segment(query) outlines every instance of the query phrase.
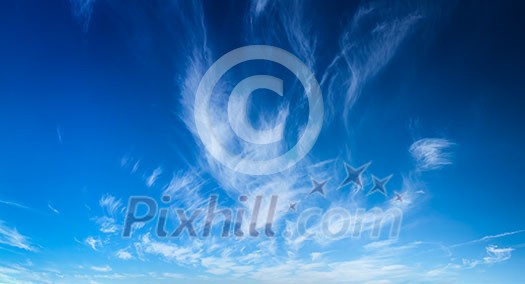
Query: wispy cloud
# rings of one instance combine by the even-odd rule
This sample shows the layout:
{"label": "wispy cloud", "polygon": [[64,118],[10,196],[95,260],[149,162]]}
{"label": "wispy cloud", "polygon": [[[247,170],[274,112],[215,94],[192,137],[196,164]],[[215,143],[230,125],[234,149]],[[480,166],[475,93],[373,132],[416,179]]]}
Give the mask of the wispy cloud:
{"label": "wispy cloud", "polygon": [[486,247],[486,251],[488,255],[488,256],[484,257],[483,259],[486,264],[493,264],[505,261],[511,258],[511,254],[514,249],[512,248],[498,248],[498,246],[492,245]]}
{"label": "wispy cloud", "polygon": [[121,249],[116,252],[117,259],[118,258],[124,260],[129,260],[133,258],[132,254],[129,251],[125,249]]}
{"label": "wispy cloud", "polygon": [[102,241],[98,238],[96,238],[92,236],[88,236],[85,240],[84,243],[86,244],[94,250],[96,251],[103,246]]}
{"label": "wispy cloud", "polygon": [[484,247],[487,255],[481,259],[462,259],[462,264],[451,267],[457,269],[472,269],[477,267],[480,265],[491,265],[499,263],[504,262],[510,259],[512,255],[513,248],[500,248],[495,245],[491,245]]}
{"label": "wispy cloud", "polygon": [[483,238],[479,239],[479,241],[485,241],[500,238],[510,236],[517,234],[520,234],[525,232],[525,230],[518,230],[516,231],[506,232],[504,233],[493,235],[484,236]]}
{"label": "wispy cloud", "polygon": [[100,226],[99,230],[104,233],[113,233],[117,232],[118,228],[120,227],[117,223],[116,218],[122,213],[125,208],[122,204],[122,201],[111,195],[107,194],[102,196],[98,203],[103,210],[104,216],[99,217],[95,218],[96,221]]}
{"label": "wispy cloud", "polygon": [[62,131],[60,127],[61,126],[57,126],[56,130],[57,134],[57,137],[60,144],[64,143],[63,142],[63,138]]}
{"label": "wispy cloud", "polygon": [[86,32],[88,31],[93,11],[94,3],[95,5],[95,0],[70,0],[71,7],[74,15],[81,26],[83,31]]}
{"label": "wispy cloud", "polygon": [[201,196],[200,192],[206,183],[206,180],[202,178],[200,173],[193,170],[187,171],[180,171],[173,175],[172,179],[163,192],[163,196],[170,196],[173,201],[171,206],[179,208],[189,208],[189,209],[201,207],[206,200]]}
{"label": "wispy cloud", "polygon": [[107,266],[91,266],[91,270],[99,272],[108,272],[112,271],[112,268],[110,266],[106,265]]}
{"label": "wispy cloud", "polygon": [[139,160],[141,159],[136,159],[128,155],[125,155],[125,156],[121,158],[121,167],[129,170],[130,172],[130,174],[132,174],[136,173],[140,166],[141,161]]}
{"label": "wispy cloud", "polygon": [[[423,18],[425,11],[420,9],[409,9],[405,10],[396,5],[391,5],[378,1],[365,3],[359,7],[347,25],[340,38],[341,51],[333,60],[324,73],[320,83],[327,89],[329,105],[332,115],[341,114],[346,117],[362,91],[365,84],[388,64],[397,52],[399,48],[412,31],[416,30],[418,21]],[[340,101],[341,96],[345,101]]]}
{"label": "wispy cloud", "polygon": [[155,183],[158,178],[162,173],[162,168],[160,167],[156,167],[158,168],[154,169],[152,173],[148,176],[146,180],[146,184],[148,187],[152,187]]}
{"label": "wispy cloud", "polygon": [[36,249],[30,241],[28,237],[23,235],[18,232],[16,228],[11,228],[6,225],[1,219],[0,222],[0,245],[5,245],[21,249],[28,251],[36,251]]}
{"label": "wispy cloud", "polygon": [[274,3],[273,1],[267,0],[253,0],[251,3],[251,10],[250,12],[252,17],[255,18],[259,17],[264,11],[267,7],[268,5]]}
{"label": "wispy cloud", "polygon": [[198,263],[198,261],[201,257],[200,248],[195,249],[194,247],[184,246],[179,246],[175,244],[163,242],[156,241],[152,239],[149,233],[148,233],[141,237],[140,242],[135,243],[135,246],[139,253],[146,253],[154,255],[159,256],[167,260],[175,260],[179,262],[189,264],[194,263]]}
{"label": "wispy cloud", "polygon": [[[475,249],[477,244],[497,240],[497,239],[509,237],[523,233],[525,230],[514,231],[506,232],[494,235],[488,235],[480,238],[465,242],[449,246],[441,246],[440,250],[446,251],[448,256],[451,257],[451,262],[441,266],[428,272],[430,275],[435,276],[448,274],[463,270],[473,269],[478,267],[481,265],[486,265],[488,266],[506,261],[511,259],[513,251],[520,246],[512,247],[501,247],[492,244],[481,247],[485,250],[486,256],[481,258],[461,257],[455,249],[466,246],[473,246]],[[456,262],[459,257],[460,262]]]}
{"label": "wispy cloud", "polygon": [[113,217],[104,216],[96,218],[96,223],[100,226],[99,229],[102,233],[115,233],[119,230],[117,229],[121,226],[117,226],[116,221]]}
{"label": "wispy cloud", "polygon": [[121,210],[122,204],[121,200],[116,198],[109,194],[105,194],[107,195],[102,196],[99,202],[100,207],[103,208],[108,215],[113,216]]}
{"label": "wispy cloud", "polygon": [[450,147],[454,145],[454,143],[446,139],[440,138],[425,138],[419,140],[415,142],[410,146],[409,150],[414,160],[419,171],[424,171],[440,169],[444,166],[452,164],[451,157]]}
{"label": "wispy cloud", "polygon": [[60,211],[55,208],[49,203],[48,204],[48,208],[53,212],[56,214],[60,214]]}
{"label": "wispy cloud", "polygon": [[[282,1],[253,0],[251,4],[248,20],[250,28],[248,38],[251,43],[256,42],[271,43],[289,46],[290,50],[305,62],[308,67],[315,71],[317,58],[316,55],[318,32],[313,29],[313,24],[310,19],[306,16],[304,2],[296,0]],[[262,34],[259,31],[269,26],[273,27],[266,33]],[[287,11],[295,11],[291,14]]]}
{"label": "wispy cloud", "polygon": [[511,236],[518,234],[525,233],[525,230],[518,230],[514,231],[506,232],[494,235],[489,235],[482,237],[481,238],[465,242],[453,245],[450,247],[453,248],[478,243],[487,241],[506,237]]}
{"label": "wispy cloud", "polygon": [[24,205],[14,202],[4,200],[0,200],[0,204],[11,206],[12,206],[27,210],[31,210],[32,211],[33,209]]}

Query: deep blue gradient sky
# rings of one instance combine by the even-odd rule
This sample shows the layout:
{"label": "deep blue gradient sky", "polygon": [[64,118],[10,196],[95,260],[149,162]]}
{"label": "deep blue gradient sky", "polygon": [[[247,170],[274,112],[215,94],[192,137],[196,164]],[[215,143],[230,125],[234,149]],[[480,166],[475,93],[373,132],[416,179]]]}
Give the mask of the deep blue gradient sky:
{"label": "deep blue gradient sky", "polygon": [[[8,1],[0,1],[0,214],[0,283],[223,283],[225,278],[233,283],[327,282],[332,283],[522,283],[525,258],[525,233],[523,180],[525,108],[525,32],[524,5],[516,1],[470,1],[435,3],[380,1],[343,3],[346,1],[206,1],[192,4],[179,1],[112,1],[96,0]],[[195,132],[193,108],[197,83],[214,61],[235,48],[256,44],[272,45],[288,51],[303,61],[313,72],[323,92],[325,117],[322,130],[312,151],[294,167],[274,175],[258,177],[240,174],[225,168],[211,157]],[[137,229],[129,240],[120,237],[129,196],[144,195],[158,200],[167,193],[175,200],[172,207],[199,208],[210,194],[219,194],[220,205],[239,208],[238,195],[280,195],[276,226],[281,233],[306,208],[363,208],[400,209],[404,213],[399,238],[344,238],[336,240],[317,238],[306,241],[282,234],[275,238],[156,238],[154,222]],[[215,115],[220,118],[232,88],[245,76],[274,73],[284,78],[284,98],[255,91],[249,106],[249,119],[259,126],[279,118],[275,109],[280,109],[286,122],[284,143],[263,148],[270,151],[292,146],[309,116],[303,89],[290,72],[275,64],[247,62],[227,74],[217,91]],[[361,192],[355,185],[337,189],[345,174],[344,163],[357,167],[371,161]],[[392,174],[386,195],[365,193],[372,187],[372,175],[382,178]],[[309,195],[310,179],[327,180],[326,196]],[[229,138],[219,119],[213,123],[225,140]],[[298,212],[289,212],[288,202],[298,202]],[[396,191],[404,200],[396,200]]]}

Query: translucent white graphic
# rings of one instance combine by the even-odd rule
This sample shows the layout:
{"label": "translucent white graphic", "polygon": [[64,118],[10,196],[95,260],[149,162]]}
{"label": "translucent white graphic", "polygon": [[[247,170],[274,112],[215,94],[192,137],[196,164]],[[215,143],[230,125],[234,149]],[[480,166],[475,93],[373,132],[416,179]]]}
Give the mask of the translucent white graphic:
{"label": "translucent white graphic", "polygon": [[276,77],[265,75],[257,75],[246,78],[236,85],[231,94],[228,103],[228,118],[233,131],[244,141],[256,144],[267,144],[277,142],[283,139],[282,135],[284,127],[284,123],[279,123],[273,129],[261,130],[256,129],[247,121],[249,120],[246,112],[248,100],[251,93],[258,89],[265,89],[270,90],[283,97],[283,81]]}
{"label": "translucent white graphic", "polygon": [[[313,74],[305,64],[294,55],[282,49],[276,47],[263,45],[250,45],[233,50],[219,58],[206,72],[200,82],[196,92],[194,114],[196,129],[201,140],[210,154],[221,163],[231,169],[241,173],[252,175],[266,175],[276,173],[290,168],[303,158],[312,148],[316,141],[322,127],[324,114],[323,96],[318,83]],[[231,153],[223,147],[213,132],[213,127],[209,118],[209,104],[214,87],[225,73],[236,65],[251,60],[265,60],[277,63],[285,67],[293,73],[303,85],[309,106],[309,112],[307,124],[297,143],[288,151],[277,157],[266,160],[259,160],[247,159]],[[228,119],[232,129],[239,138],[250,143],[262,145],[282,141],[284,124],[280,123],[271,129],[260,130],[256,129],[249,123],[246,111],[246,107],[250,94],[257,89],[266,89],[274,92],[280,96],[284,96],[282,79],[267,75],[256,75],[244,79],[235,86],[228,101]],[[236,113],[232,110],[241,110]]]}

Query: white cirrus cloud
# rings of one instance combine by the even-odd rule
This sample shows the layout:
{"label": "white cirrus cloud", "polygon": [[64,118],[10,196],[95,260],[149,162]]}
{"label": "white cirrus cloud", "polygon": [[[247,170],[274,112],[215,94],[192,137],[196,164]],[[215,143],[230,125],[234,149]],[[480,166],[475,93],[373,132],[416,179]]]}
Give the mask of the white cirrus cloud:
{"label": "white cirrus cloud", "polygon": [[425,13],[424,9],[406,10],[400,9],[400,5],[386,5],[379,1],[374,2],[369,1],[359,7],[345,28],[340,37],[340,50],[326,70],[321,80],[321,85],[327,90],[328,102],[332,102],[328,106],[333,114],[343,106],[342,114],[346,117],[359,96],[365,84],[382,70],[394,57],[401,45],[418,26]]}
{"label": "white cirrus cloud", "polygon": [[162,169],[161,167],[157,167],[157,168],[153,170],[153,171],[146,179],[146,184],[148,187],[152,187],[155,183],[158,178],[162,173]]}
{"label": "white cirrus cloud", "polygon": [[135,247],[140,255],[141,254],[145,253],[158,256],[170,261],[175,260],[180,263],[193,264],[197,263],[201,257],[200,248],[185,246],[179,246],[175,244],[153,240],[150,234],[148,233],[143,236],[139,242],[135,243]]}
{"label": "white cirrus cloud", "polygon": [[16,228],[11,228],[4,224],[5,223],[0,219],[0,245],[5,245],[21,249],[28,251],[36,251],[36,249],[30,242],[28,237],[23,235],[18,232]]}
{"label": "white cirrus cloud", "polygon": [[87,33],[89,26],[91,19],[93,11],[93,7],[95,3],[95,0],[70,0],[71,7],[74,15],[76,19],[82,27],[83,31]]}
{"label": "white cirrus cloud", "polygon": [[125,249],[121,249],[116,252],[116,256],[120,259],[125,260],[129,260],[133,258],[132,254],[128,251]]}
{"label": "white cirrus cloud", "polygon": [[116,223],[115,219],[110,217],[104,216],[100,217],[95,219],[97,224],[100,226],[99,229],[101,232],[106,233],[116,233],[120,226],[116,224]]}
{"label": "white cirrus cloud", "polygon": [[122,205],[122,201],[113,196],[109,194],[105,194],[107,195],[102,196],[99,202],[100,207],[105,210],[105,213],[111,216],[113,216],[117,213],[119,213],[119,209],[121,209]]}
{"label": "white cirrus cloud", "polygon": [[410,147],[409,150],[416,164],[418,170],[421,171],[434,170],[442,168],[444,166],[452,164],[451,157],[450,147],[454,145],[454,143],[446,139],[440,138],[426,138],[415,141]]}
{"label": "white cirrus cloud", "polygon": [[91,270],[99,272],[108,272],[112,271],[112,268],[110,266],[106,265],[107,266],[91,266]]}
{"label": "white cirrus cloud", "polygon": [[141,161],[142,160],[134,158],[129,155],[126,155],[122,157],[120,161],[121,167],[130,171],[130,174],[132,174],[136,173],[139,168]]}
{"label": "white cirrus cloud", "polygon": [[123,211],[125,208],[122,203],[121,199],[118,199],[110,194],[106,194],[99,199],[99,204],[103,211],[104,211],[104,215],[99,217],[93,218],[99,226],[99,230],[104,233],[108,234],[117,232],[117,231],[121,226],[117,224],[116,219]]}
{"label": "white cirrus cloud", "polygon": [[51,204],[48,204],[48,208],[53,212],[56,214],[60,214],[60,211],[52,206]]}
{"label": "white cirrus cloud", "polygon": [[507,260],[511,258],[511,254],[514,249],[512,248],[497,248],[499,247],[495,245],[491,245],[486,247],[487,256],[483,258],[484,263],[488,264],[492,264],[502,262]]}
{"label": "white cirrus cloud", "polygon": [[89,236],[85,239],[84,243],[91,247],[92,249],[96,251],[103,246],[102,242],[100,239],[90,236]]}
{"label": "white cirrus cloud", "polygon": [[505,232],[493,235],[488,235],[481,237],[481,238],[465,242],[456,244],[451,246],[451,248],[459,247],[467,245],[475,244],[476,243],[485,242],[490,240],[502,238],[520,234],[525,233],[525,229],[520,230]]}
{"label": "white cirrus cloud", "polygon": [[5,200],[0,200],[0,204],[11,206],[12,206],[23,209],[33,211],[33,209],[24,205],[20,204],[19,203]]}

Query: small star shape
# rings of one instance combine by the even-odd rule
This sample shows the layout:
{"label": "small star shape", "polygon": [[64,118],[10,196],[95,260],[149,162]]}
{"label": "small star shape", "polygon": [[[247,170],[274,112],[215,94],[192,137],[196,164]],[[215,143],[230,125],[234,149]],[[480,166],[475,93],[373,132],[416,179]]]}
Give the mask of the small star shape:
{"label": "small star shape", "polygon": [[339,187],[340,188],[341,188],[351,183],[355,184],[361,188],[363,187],[362,179],[362,175],[365,170],[370,166],[371,162],[369,162],[365,164],[356,169],[349,165],[345,163],[345,171],[346,169],[347,176],[344,181],[343,181]]}
{"label": "small star shape", "polygon": [[403,200],[402,195],[396,192],[395,195],[395,201],[403,202]]}
{"label": "small star shape", "polygon": [[296,211],[296,207],[297,203],[295,202],[290,202],[289,205],[289,211],[294,211],[294,212]]}
{"label": "small star shape", "polygon": [[387,182],[391,179],[392,175],[390,175],[382,179],[378,179],[378,178],[372,175],[373,182],[374,184],[372,188],[368,193],[368,195],[370,195],[376,192],[379,192],[386,196],[387,196],[387,192],[385,186]]}
{"label": "small star shape", "polygon": [[312,183],[314,187],[310,192],[308,195],[312,195],[312,194],[317,192],[324,196],[325,196],[325,193],[323,188],[327,181],[319,182],[315,181],[317,180],[312,179]]}

